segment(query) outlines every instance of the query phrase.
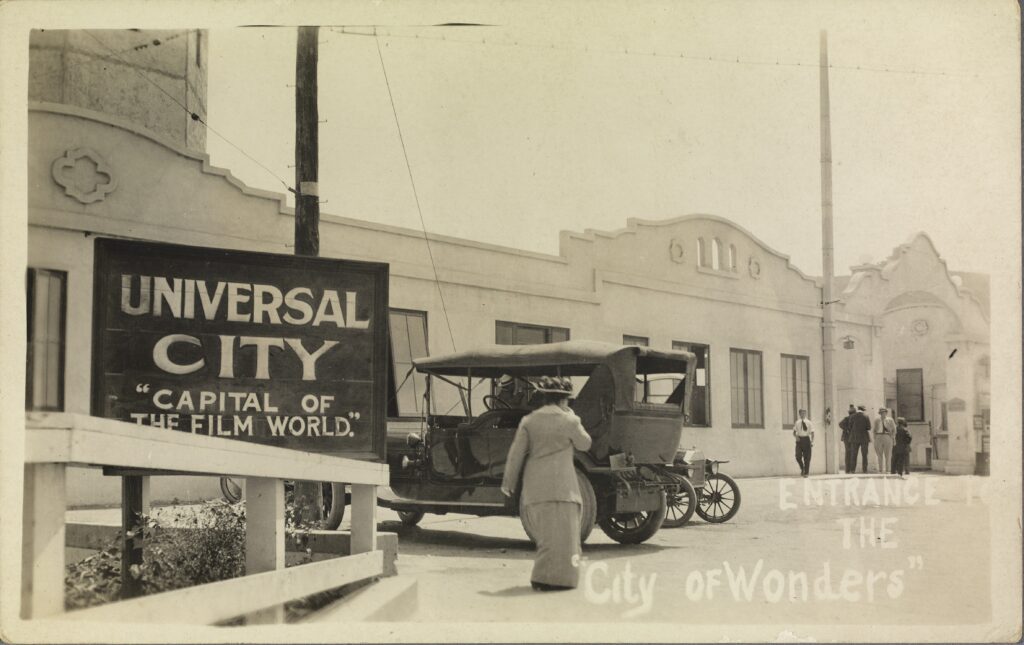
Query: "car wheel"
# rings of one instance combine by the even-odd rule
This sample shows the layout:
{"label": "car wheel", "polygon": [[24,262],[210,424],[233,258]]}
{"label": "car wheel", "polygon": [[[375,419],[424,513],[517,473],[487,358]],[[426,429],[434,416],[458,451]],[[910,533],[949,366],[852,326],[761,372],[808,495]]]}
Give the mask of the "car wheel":
{"label": "car wheel", "polygon": [[661,527],[667,513],[667,503],[665,494],[661,492],[659,496],[660,502],[656,509],[648,511],[613,514],[598,521],[599,525],[608,537],[621,544],[639,544],[653,536]]}
{"label": "car wheel", "polygon": [[403,525],[412,527],[417,525],[421,521],[425,514],[423,511],[415,510],[417,511],[396,511]]}
{"label": "car wheel", "polygon": [[[597,507],[596,496],[592,485],[584,473],[577,468],[576,475],[582,499],[580,525],[581,543],[585,542],[592,531],[596,521]],[[531,541],[536,542],[535,533],[530,525],[525,512],[525,506],[520,499],[520,506],[519,510],[521,522],[526,533]]]}
{"label": "car wheel", "polygon": [[324,528],[327,530],[337,530],[341,524],[344,517],[346,505],[345,484],[341,483],[327,483],[323,483],[324,515]]}
{"label": "car wheel", "polygon": [[662,526],[666,528],[677,528],[686,524],[692,517],[697,506],[697,495],[691,483],[685,479],[681,482],[679,492],[667,494],[667,507],[666,516]]}
{"label": "car wheel", "polygon": [[739,510],[741,499],[739,488],[734,480],[725,474],[712,474],[707,476],[707,480],[699,495],[699,502],[696,509],[697,514],[706,521],[712,523],[723,523],[732,518]]}
{"label": "car wheel", "polygon": [[239,483],[230,477],[220,477],[220,488],[224,500],[232,504],[240,502],[243,496],[242,489]]}

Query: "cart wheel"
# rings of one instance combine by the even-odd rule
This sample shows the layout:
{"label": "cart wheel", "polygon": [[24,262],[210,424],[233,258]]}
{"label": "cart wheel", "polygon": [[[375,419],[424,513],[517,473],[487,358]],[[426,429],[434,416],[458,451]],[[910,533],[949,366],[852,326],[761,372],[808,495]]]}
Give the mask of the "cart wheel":
{"label": "cart wheel", "polygon": [[331,483],[323,482],[322,487],[323,504],[324,526],[325,530],[337,530],[341,523],[344,517],[346,505],[345,483]]}
{"label": "cart wheel", "polygon": [[727,475],[721,474],[712,474],[707,476],[707,480],[704,486],[700,491],[700,498],[696,510],[697,514],[706,521],[712,523],[723,523],[732,518],[739,510],[741,499],[740,491],[735,481]]}
{"label": "cart wheel", "polygon": [[667,503],[665,493],[660,493],[660,505],[655,510],[630,513],[619,513],[599,520],[599,525],[608,537],[622,544],[638,544],[644,542],[655,534],[662,525],[667,513]]}
{"label": "cart wheel", "polygon": [[667,495],[667,511],[662,526],[666,528],[677,528],[686,524],[691,518],[697,506],[697,495],[691,483],[684,479],[681,484],[679,492]]}
{"label": "cart wheel", "polygon": [[[581,545],[588,538],[595,524],[597,507],[596,496],[592,485],[584,473],[577,469],[576,474],[582,499],[580,528],[581,536]],[[521,500],[520,502],[520,517],[524,530],[531,541],[536,542],[535,535],[530,526]]]}

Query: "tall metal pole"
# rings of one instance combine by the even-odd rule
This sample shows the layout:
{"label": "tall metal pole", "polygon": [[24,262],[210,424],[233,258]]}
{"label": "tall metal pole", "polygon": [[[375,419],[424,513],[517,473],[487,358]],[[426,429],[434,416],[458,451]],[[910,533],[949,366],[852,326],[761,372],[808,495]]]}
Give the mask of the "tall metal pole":
{"label": "tall metal pole", "polygon": [[[295,146],[295,254],[305,256],[319,256],[318,131],[318,27],[298,27],[296,55],[295,112],[296,133]],[[294,503],[299,517],[308,524],[323,519],[323,501],[321,484],[317,482],[295,482]]]}
{"label": "tall metal pole", "polygon": [[832,474],[837,472],[837,447],[835,426],[833,422],[836,415],[836,390],[834,380],[834,336],[833,291],[834,261],[831,146],[827,32],[823,29],[820,34],[820,118],[822,237],[823,283],[822,292],[822,307],[823,311],[822,330],[823,343],[822,347],[824,395],[826,472]]}

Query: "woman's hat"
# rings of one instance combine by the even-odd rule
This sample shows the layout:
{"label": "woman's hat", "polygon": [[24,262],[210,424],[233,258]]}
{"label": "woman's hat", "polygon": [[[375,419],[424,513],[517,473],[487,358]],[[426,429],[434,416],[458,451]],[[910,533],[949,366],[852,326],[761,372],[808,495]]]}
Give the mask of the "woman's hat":
{"label": "woman's hat", "polygon": [[539,392],[561,394],[568,396],[572,394],[573,386],[570,379],[563,377],[542,376],[536,379],[530,379],[535,391]]}

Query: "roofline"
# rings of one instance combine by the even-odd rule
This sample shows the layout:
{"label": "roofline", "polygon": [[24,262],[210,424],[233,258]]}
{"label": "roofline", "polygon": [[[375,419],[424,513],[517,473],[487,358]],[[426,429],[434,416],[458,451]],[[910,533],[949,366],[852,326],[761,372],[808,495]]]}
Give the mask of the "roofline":
{"label": "roofline", "polygon": [[[251,187],[235,176],[230,169],[211,165],[209,153],[190,149],[162,135],[124,118],[76,106],[59,103],[33,101],[28,104],[29,112],[42,112],[79,118],[118,128],[147,139],[181,156],[202,163],[202,173],[224,178],[244,195],[278,202],[279,214],[294,217],[295,209],[287,205],[287,194]],[[377,231],[460,246],[473,247],[479,249],[563,264],[569,264],[564,256],[555,255],[429,232],[418,229],[374,222],[330,213],[321,212],[321,221],[353,227]]]}
{"label": "roofline", "polygon": [[625,227],[608,231],[587,228],[582,232],[564,230],[560,232],[560,242],[563,244],[570,239],[579,239],[585,241],[592,242],[598,237],[614,239],[625,234],[635,234],[640,227],[661,227],[674,225],[683,222],[702,219],[709,220],[728,225],[738,230],[747,236],[766,252],[784,261],[789,269],[797,273],[801,278],[810,282],[819,288],[823,285],[820,278],[809,276],[791,262],[791,257],[772,248],[747,229],[735,222],[720,216],[703,213],[693,213],[665,219],[654,220],[633,217],[627,218],[627,223]]}

